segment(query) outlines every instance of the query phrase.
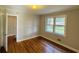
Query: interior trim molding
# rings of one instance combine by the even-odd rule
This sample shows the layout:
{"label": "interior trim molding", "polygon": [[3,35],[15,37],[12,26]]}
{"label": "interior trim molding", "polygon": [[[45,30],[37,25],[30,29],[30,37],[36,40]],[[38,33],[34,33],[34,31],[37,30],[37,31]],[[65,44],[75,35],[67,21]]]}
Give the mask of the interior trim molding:
{"label": "interior trim molding", "polygon": [[21,42],[22,41],[31,39],[37,37],[39,37],[39,35],[34,36],[23,39],[16,40],[18,41],[16,42]]}
{"label": "interior trim molding", "polygon": [[69,49],[78,53],[79,51],[79,50],[76,49],[64,44],[62,44],[54,40],[51,40],[51,39],[41,35],[40,36],[49,40],[55,43],[65,47]]}
{"label": "interior trim molding", "polygon": [[55,43],[67,48],[75,52],[79,52],[79,50],[76,49],[64,44],[62,44],[54,40],[51,40],[51,39],[41,35],[35,35],[37,36],[30,37],[25,39],[17,40],[17,42],[22,42],[20,41],[28,40],[33,38],[38,37],[40,36],[49,40]]}
{"label": "interior trim molding", "polygon": [[7,35],[7,37],[10,36],[17,35],[15,34],[11,34]]}

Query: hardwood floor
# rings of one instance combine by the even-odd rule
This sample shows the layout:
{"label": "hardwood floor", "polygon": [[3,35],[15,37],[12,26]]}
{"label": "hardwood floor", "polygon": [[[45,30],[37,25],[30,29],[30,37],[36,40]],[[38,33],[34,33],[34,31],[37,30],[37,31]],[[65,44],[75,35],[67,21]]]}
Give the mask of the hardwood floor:
{"label": "hardwood floor", "polygon": [[73,51],[66,50],[59,47],[55,44],[53,44],[49,41],[45,40],[45,38],[39,37],[33,38],[28,40],[22,41],[17,43],[15,38],[13,37],[9,37],[8,40],[8,52],[11,53],[62,53],[71,52]]}

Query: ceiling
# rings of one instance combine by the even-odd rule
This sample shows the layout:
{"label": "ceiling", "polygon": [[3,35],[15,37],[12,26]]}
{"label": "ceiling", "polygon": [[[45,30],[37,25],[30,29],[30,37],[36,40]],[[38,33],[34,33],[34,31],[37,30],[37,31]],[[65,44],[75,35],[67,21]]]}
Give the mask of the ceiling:
{"label": "ceiling", "polygon": [[29,5],[0,5],[0,7],[9,8],[7,9],[19,10],[27,12],[26,13],[39,14],[37,15],[43,14],[47,14],[53,12],[51,13],[55,12],[62,11],[70,9],[78,8],[79,6],[77,5],[41,5],[44,7],[41,9],[33,10],[31,6],[30,8]]}

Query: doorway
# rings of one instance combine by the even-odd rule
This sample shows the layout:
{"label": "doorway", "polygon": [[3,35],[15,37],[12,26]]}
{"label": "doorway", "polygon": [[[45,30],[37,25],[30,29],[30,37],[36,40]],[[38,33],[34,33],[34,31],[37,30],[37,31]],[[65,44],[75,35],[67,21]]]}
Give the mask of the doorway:
{"label": "doorway", "polygon": [[7,35],[10,36],[16,36],[17,34],[17,16],[12,16],[8,15],[8,30]]}
{"label": "doorway", "polygon": [[6,36],[7,42],[6,46],[7,44],[6,48],[8,51],[8,47],[9,41],[8,43],[9,37],[11,41],[14,37],[16,41],[17,35],[17,16],[15,15],[7,15],[7,19],[6,24],[7,25],[6,28]]}

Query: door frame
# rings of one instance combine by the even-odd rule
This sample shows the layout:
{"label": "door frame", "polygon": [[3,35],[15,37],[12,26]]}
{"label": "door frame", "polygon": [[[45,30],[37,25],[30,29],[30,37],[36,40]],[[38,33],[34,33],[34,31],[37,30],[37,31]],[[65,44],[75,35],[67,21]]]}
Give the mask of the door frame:
{"label": "door frame", "polygon": [[[16,16],[17,23],[16,21],[17,25],[15,26],[17,27],[16,31],[16,35],[18,32],[18,15],[12,14],[8,14],[7,12],[6,17],[6,36],[5,34],[6,38],[6,51],[8,51],[8,38],[7,40],[8,34],[7,36],[8,30],[8,16]],[[17,39],[17,35],[16,36],[16,41]]]}

